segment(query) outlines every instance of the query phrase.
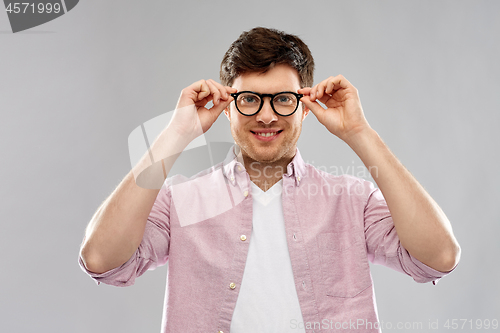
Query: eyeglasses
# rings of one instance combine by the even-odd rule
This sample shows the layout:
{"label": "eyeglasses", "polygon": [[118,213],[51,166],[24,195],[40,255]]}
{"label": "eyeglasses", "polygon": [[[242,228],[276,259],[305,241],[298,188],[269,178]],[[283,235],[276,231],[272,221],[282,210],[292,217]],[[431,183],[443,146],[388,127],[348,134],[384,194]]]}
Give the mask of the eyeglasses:
{"label": "eyeglasses", "polygon": [[275,113],[281,116],[289,116],[296,112],[299,104],[299,101],[304,95],[287,91],[274,94],[261,94],[250,91],[242,91],[240,92],[230,94],[234,99],[237,110],[243,115],[248,116],[252,116],[258,113],[262,109],[264,102],[264,97],[270,97],[270,104]]}

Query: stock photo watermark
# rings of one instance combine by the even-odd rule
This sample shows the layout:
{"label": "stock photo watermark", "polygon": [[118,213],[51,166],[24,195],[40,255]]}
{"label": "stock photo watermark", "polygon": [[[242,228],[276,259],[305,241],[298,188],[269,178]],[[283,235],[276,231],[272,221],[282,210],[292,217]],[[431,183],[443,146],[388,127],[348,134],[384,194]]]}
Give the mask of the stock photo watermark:
{"label": "stock photo watermark", "polygon": [[290,321],[290,329],[312,329],[322,331],[345,331],[374,329],[389,330],[420,330],[424,331],[435,330],[464,330],[468,329],[473,330],[495,330],[499,328],[499,324],[498,319],[448,319],[443,321],[438,319],[423,321],[390,322],[378,321],[374,322],[364,319],[352,319],[348,321],[336,321],[328,319],[324,319],[319,322],[302,322],[294,319]]}
{"label": "stock photo watermark", "polygon": [[[298,170],[293,167],[293,161],[286,166],[263,164],[257,161],[244,164],[241,150],[230,137],[222,141],[212,141],[202,130],[195,106],[187,106],[161,115],[147,121],[133,130],[128,139],[130,162],[137,185],[144,188],[159,189],[168,182],[173,202],[179,212],[186,212],[178,216],[181,226],[191,225],[214,217],[234,208],[251,194],[247,187],[245,171],[260,179],[260,183],[271,192],[281,191],[286,195],[298,195],[305,201],[315,201],[318,197],[343,195],[369,198],[374,189],[368,179],[378,176],[378,169],[374,167],[368,168],[358,165],[353,161],[348,165],[337,165],[323,166],[305,162]],[[195,129],[188,135],[180,134],[169,126],[175,118],[185,117],[199,121],[191,125]],[[294,177],[297,182],[296,186],[271,186],[284,176],[292,177],[293,172],[298,172]],[[198,193],[194,198],[190,193]]]}
{"label": "stock photo watermark", "polygon": [[65,14],[74,8],[78,4],[79,0],[61,0],[57,1],[53,0],[35,1],[18,1],[4,0],[5,10],[9,19],[10,25],[13,33],[15,33],[33,28],[53,20]]}
{"label": "stock photo watermark", "polygon": [[[207,165],[214,166],[220,161],[220,157],[226,155],[229,148],[235,144],[233,139],[229,138],[225,141],[212,142],[203,132],[199,123],[194,136],[187,146],[181,145],[169,152],[162,150],[154,149],[153,144],[163,133],[165,128],[176,114],[189,113],[197,113],[193,107],[186,107],[165,113],[149,120],[136,128],[129,134],[128,143],[130,161],[137,181],[142,172],[151,167],[155,167],[160,171],[164,169],[165,161],[182,154],[186,157],[177,164],[183,167],[176,169],[184,176],[189,177],[206,169]],[[347,175],[366,180],[370,180],[374,177],[378,177],[378,167],[372,166],[357,165],[353,159],[348,165],[317,165],[314,160],[304,162],[311,165],[317,170],[333,176]],[[283,166],[268,166],[263,167],[257,162],[248,164],[248,169],[259,178],[271,179],[277,176],[288,173]],[[330,189],[315,186],[308,191],[310,197],[324,192],[340,194],[341,189],[338,185]],[[156,172],[160,175],[149,177],[159,179],[161,182],[148,180],[138,181],[139,185],[149,183],[159,188],[163,185],[162,177],[166,178],[166,174],[162,172]],[[307,169],[303,177],[313,176],[306,173],[311,169]],[[168,138],[172,141],[177,141],[177,138]],[[137,165],[142,163],[141,167],[137,168]],[[192,151],[192,154],[185,154]]]}

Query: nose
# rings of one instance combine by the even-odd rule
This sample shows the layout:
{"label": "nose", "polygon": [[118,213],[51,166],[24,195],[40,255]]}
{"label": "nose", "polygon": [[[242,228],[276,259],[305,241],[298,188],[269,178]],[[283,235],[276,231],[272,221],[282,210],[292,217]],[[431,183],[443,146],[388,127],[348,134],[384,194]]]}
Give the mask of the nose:
{"label": "nose", "polygon": [[269,124],[273,122],[278,120],[277,114],[274,111],[271,106],[270,99],[266,98],[265,97],[264,102],[262,108],[256,116],[257,116],[256,120],[259,122],[263,122],[265,124]]}

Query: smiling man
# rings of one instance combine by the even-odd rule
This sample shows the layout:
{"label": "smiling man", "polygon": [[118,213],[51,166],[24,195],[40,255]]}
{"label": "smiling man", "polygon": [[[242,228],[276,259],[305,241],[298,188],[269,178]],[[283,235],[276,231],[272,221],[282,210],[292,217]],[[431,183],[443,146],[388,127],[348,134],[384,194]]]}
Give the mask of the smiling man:
{"label": "smiling man", "polygon": [[[286,64],[275,64],[264,73],[258,72],[251,72],[240,75],[232,82],[232,87],[237,89],[238,93],[231,94],[236,99],[231,108],[226,108],[225,113],[230,121],[232,137],[241,150],[245,165],[252,181],[264,191],[281,179],[283,171],[296,154],[296,144],[301,132],[302,122],[309,111],[299,107],[301,95],[296,93],[301,87],[299,75],[295,69]],[[262,170],[267,167],[266,173]]]}
{"label": "smiling man", "polygon": [[[221,83],[211,80],[199,80],[182,91],[173,118],[145,156],[97,211],[87,228],[80,256],[80,265],[96,281],[118,286],[128,286],[147,270],[169,262],[167,293],[163,326],[163,332],[308,332],[331,331],[380,332],[368,261],[381,264],[409,275],[417,282],[435,282],[455,268],[459,260],[460,249],[445,214],[408,171],[402,166],[365,119],[357,91],[342,75],[330,77],[313,86],[314,63],[308,47],[296,36],[272,29],[256,28],[242,34],[229,48],[221,64]],[[346,175],[334,176],[318,170],[303,161],[296,146],[304,119],[311,112],[328,131],[348,144],[371,172],[378,188],[368,181]],[[223,111],[228,117],[236,146],[231,148],[225,161],[189,179],[176,176],[165,179],[178,153],[195,138],[209,129]],[[136,182],[144,178],[159,179],[163,185],[160,190],[142,188]],[[173,156],[148,167],[149,156]],[[325,152],[333,153],[326,142],[322,142]],[[210,100],[215,105],[205,108]]]}

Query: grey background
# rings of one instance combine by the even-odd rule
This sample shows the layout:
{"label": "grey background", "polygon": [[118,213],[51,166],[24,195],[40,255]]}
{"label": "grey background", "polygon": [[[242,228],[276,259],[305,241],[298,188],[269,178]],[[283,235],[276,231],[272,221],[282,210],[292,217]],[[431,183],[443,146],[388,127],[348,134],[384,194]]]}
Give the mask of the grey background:
{"label": "grey background", "polygon": [[[500,53],[499,32],[500,2],[491,1],[301,1],[275,2],[193,1],[82,1],[71,12],[51,22],[22,33],[12,35],[5,11],[0,14],[1,199],[0,204],[1,228],[0,323],[2,332],[159,332],[165,288],[166,266],[145,274],[129,289],[95,285],[78,267],[77,256],[85,227],[97,208],[130,169],[127,142],[128,134],[143,122],[173,109],[181,89],[198,79],[218,78],[219,62],[230,43],[243,31],[261,25],[297,34],[310,46],[317,64],[315,83],[341,72],[359,89],[366,117],[398,157],[444,209],[452,223],[463,252],[459,268],[436,286],[416,284],[411,278],[377,265],[372,267],[380,318],[383,322],[422,322],[425,332],[429,321],[439,321],[440,332],[446,319],[500,319],[499,219],[500,211],[498,151]],[[343,142],[332,136],[311,114],[305,121],[299,147],[305,160],[319,166],[358,166],[362,164]],[[226,138],[229,132],[227,120],[222,115],[211,130]]]}

